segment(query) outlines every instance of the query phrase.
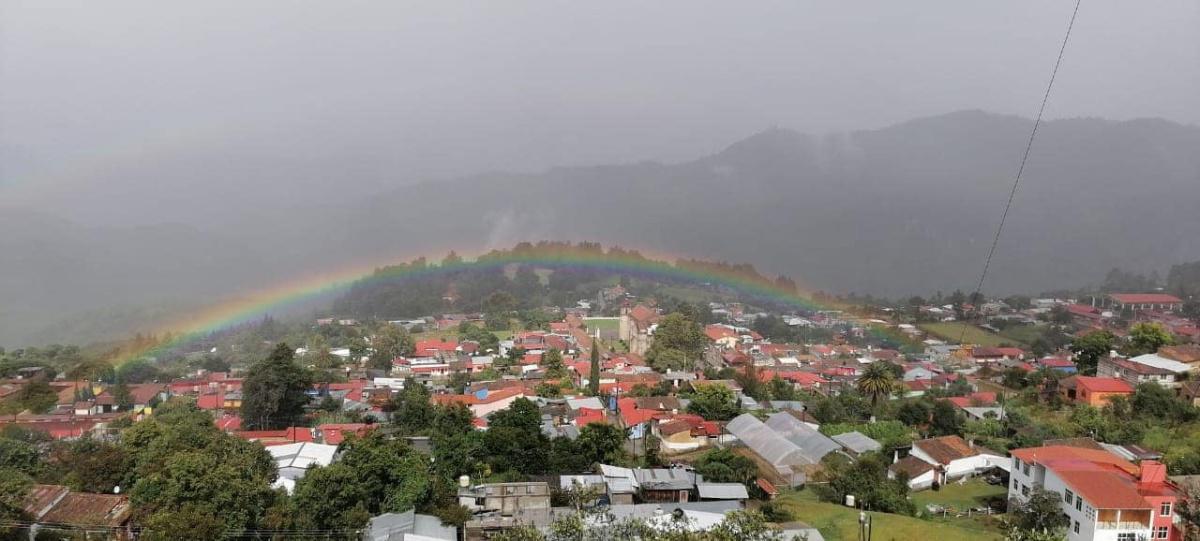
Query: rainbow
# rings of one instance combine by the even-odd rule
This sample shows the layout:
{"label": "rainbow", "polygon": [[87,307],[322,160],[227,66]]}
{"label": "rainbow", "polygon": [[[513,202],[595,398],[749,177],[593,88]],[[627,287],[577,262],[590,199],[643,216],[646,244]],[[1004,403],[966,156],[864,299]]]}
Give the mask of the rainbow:
{"label": "rainbow", "polygon": [[171,338],[156,345],[122,353],[115,361],[119,365],[133,360],[148,358],[206,337],[216,332],[254,321],[272,313],[282,312],[343,291],[362,280],[415,278],[467,269],[503,268],[512,265],[526,265],[552,269],[587,269],[644,278],[654,278],[722,286],[754,299],[807,310],[840,309],[844,307],[832,302],[817,302],[811,290],[762,278],[743,267],[713,264],[676,255],[619,249],[604,250],[598,245],[572,245],[565,243],[548,243],[516,248],[510,251],[491,251],[449,262],[413,265],[406,264],[419,258],[410,258],[385,264],[360,264],[284,282],[190,314],[161,326],[160,331],[170,333]]}

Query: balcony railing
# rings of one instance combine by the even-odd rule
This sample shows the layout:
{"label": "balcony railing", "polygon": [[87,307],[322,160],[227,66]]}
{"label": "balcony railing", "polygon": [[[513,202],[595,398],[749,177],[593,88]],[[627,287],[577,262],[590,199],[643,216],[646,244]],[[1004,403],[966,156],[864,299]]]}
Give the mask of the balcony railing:
{"label": "balcony railing", "polygon": [[1150,526],[1148,523],[1123,521],[1119,522],[1109,522],[1099,521],[1095,524],[1097,529],[1110,530],[1149,530]]}

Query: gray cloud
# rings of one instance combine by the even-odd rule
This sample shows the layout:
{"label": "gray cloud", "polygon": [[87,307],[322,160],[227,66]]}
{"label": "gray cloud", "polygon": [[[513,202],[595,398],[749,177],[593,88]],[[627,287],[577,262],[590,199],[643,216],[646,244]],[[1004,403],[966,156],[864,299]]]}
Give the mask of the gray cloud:
{"label": "gray cloud", "polygon": [[[394,185],[492,170],[530,171],[557,165],[688,159],[775,124],[813,133],[875,127],[968,107],[1029,116],[1038,104],[1072,1],[964,2],[956,0],[902,2],[447,2],[25,2],[6,0],[0,10],[0,204],[30,205],[92,223],[231,220],[265,204],[306,209],[332,197],[361,196]],[[1090,0],[1084,4],[1048,116],[1161,117],[1187,123],[1200,123],[1200,5],[1192,0],[1158,0],[1147,3]]]}

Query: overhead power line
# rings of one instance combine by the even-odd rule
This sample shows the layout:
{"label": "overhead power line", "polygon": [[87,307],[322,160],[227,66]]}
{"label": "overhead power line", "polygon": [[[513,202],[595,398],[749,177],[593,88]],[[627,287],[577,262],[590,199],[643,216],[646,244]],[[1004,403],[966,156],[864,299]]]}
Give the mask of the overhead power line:
{"label": "overhead power line", "polygon": [[[1002,214],[976,287],[970,298],[978,298],[981,292],[1006,222],[1011,209],[1036,136],[1044,115],[1045,109],[1065,52],[1082,0],[1076,0],[1074,8],[1072,13],[1040,106],[1017,172],[1015,177]],[[963,342],[967,327],[964,326],[960,335],[959,344]]]}

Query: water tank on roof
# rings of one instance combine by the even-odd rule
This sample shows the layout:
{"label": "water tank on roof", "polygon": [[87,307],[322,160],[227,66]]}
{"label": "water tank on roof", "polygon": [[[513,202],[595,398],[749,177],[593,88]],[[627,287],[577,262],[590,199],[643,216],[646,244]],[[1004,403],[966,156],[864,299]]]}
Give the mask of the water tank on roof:
{"label": "water tank on roof", "polygon": [[467,475],[461,475],[458,479],[458,484],[460,488],[470,488],[470,477]]}

